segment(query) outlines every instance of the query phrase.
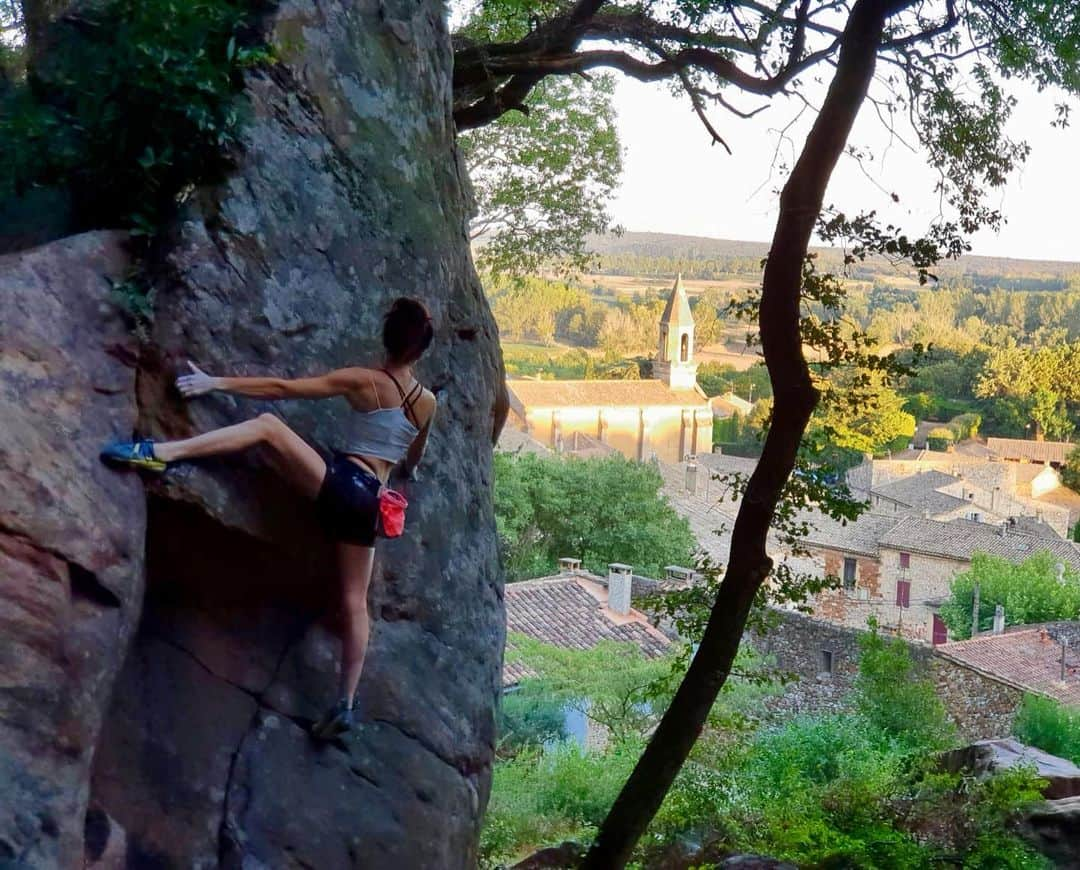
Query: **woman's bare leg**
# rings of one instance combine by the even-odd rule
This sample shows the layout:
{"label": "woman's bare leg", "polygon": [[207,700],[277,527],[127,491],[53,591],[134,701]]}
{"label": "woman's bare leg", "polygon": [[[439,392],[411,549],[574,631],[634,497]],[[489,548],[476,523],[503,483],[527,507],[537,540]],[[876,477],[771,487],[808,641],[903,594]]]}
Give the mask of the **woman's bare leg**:
{"label": "woman's bare leg", "polygon": [[367,604],[367,595],[373,567],[374,548],[339,542],[337,548],[339,570],[342,586],[344,623],[339,698],[346,699],[351,706],[363,668],[370,632],[370,623]]}
{"label": "woman's bare leg", "polygon": [[276,467],[305,495],[312,499],[316,497],[326,472],[326,463],[320,455],[278,417],[267,413],[250,420],[187,439],[154,443],[154,454],[158,459],[168,462],[212,456],[241,451],[259,445],[264,445],[273,451]]}

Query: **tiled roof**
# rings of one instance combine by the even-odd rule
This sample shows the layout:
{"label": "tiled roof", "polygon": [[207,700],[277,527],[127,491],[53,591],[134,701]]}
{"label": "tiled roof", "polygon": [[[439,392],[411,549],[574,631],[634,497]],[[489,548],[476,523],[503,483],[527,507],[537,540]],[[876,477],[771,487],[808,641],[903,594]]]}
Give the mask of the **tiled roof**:
{"label": "tiled roof", "polygon": [[1007,459],[1022,460],[1047,463],[1052,462],[1062,464],[1066,462],[1068,455],[1078,445],[1069,442],[1035,441],[1033,440],[990,437],[987,441],[987,448],[995,454]]}
{"label": "tiled roof", "polygon": [[1044,628],[1013,631],[998,635],[987,635],[936,647],[938,654],[1025,690],[1051,697],[1065,704],[1080,705],[1080,657],[1074,650],[1066,654],[1066,679],[1061,681],[1061,663],[1062,645],[1054,640]]}
{"label": "tiled roof", "polygon": [[741,473],[747,475],[752,474],[757,464],[758,459],[718,453],[706,453],[697,455],[697,464],[708,469],[710,473],[721,474]]}
{"label": "tiled roof", "polygon": [[511,425],[505,425],[500,435],[496,447],[498,451],[509,453],[527,453],[545,456],[551,455],[551,451],[544,445],[526,433]]}
{"label": "tiled roof", "polygon": [[867,512],[862,514],[855,520],[844,523],[822,515],[813,516],[810,521],[814,527],[805,539],[807,544],[834,550],[876,557],[878,553],[878,542],[894,527],[904,520],[896,516],[876,514]]}
{"label": "tiled roof", "polygon": [[879,547],[967,561],[976,553],[986,553],[1017,562],[1022,561],[1039,552],[1048,551],[1058,558],[1075,567],[1080,568],[1080,551],[1072,543],[1059,539],[1045,538],[1011,528],[1002,534],[999,526],[963,520],[940,522],[924,518],[908,517],[901,520],[879,540]]}
{"label": "tiled roof", "polygon": [[695,390],[676,390],[657,379],[633,380],[536,380],[514,379],[507,382],[512,395],[526,408],[591,407],[628,407],[673,406],[707,408],[704,396]]}
{"label": "tiled roof", "polygon": [[729,391],[722,395],[715,396],[709,399],[708,402],[714,413],[721,412],[725,412],[729,414],[738,413],[743,416],[747,415],[752,411],[753,407],[752,403]]}
{"label": "tiled roof", "polygon": [[961,482],[959,478],[936,470],[928,470],[875,487],[872,492],[912,509],[927,510],[932,514],[944,513],[967,505],[964,499],[938,491],[940,488]]}
{"label": "tiled roof", "polygon": [[[606,608],[606,590],[598,581],[579,575],[562,575],[554,577],[507,584],[505,588],[508,633],[518,632],[540,641],[568,649],[590,649],[603,639],[635,643],[646,655],[655,656],[664,652],[670,642],[660,631],[652,626],[644,615],[632,609],[627,617],[616,614]],[[525,664],[508,660],[504,663],[503,686],[510,686],[533,674]],[[507,651],[514,649],[512,641],[507,642]]]}

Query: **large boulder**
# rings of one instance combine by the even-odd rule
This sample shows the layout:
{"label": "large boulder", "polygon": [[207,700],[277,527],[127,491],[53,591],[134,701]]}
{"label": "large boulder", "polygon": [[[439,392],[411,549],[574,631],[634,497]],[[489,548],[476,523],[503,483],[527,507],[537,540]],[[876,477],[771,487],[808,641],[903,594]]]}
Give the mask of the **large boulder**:
{"label": "large boulder", "polygon": [[1031,810],[1025,815],[1022,828],[1024,834],[1035,847],[1053,862],[1054,866],[1062,868],[1074,868],[1080,866],[1080,796],[1044,802]]}
{"label": "large boulder", "polygon": [[3,867],[81,867],[90,765],[106,705],[141,608],[145,501],[138,479],[106,470],[96,458],[106,440],[129,436],[136,422],[134,349],[124,320],[110,300],[112,282],[122,281],[129,266],[120,235],[92,232],[0,259],[0,863]]}
{"label": "large boulder", "polygon": [[[255,455],[184,466],[151,489],[145,615],[110,712],[94,771],[93,798],[125,833],[129,860],[160,866],[470,868],[489,787],[504,622],[491,493],[491,438],[504,392],[496,330],[469,257],[465,174],[456,151],[450,109],[452,61],[442,2],[430,0],[287,0],[264,21],[279,61],[248,76],[249,121],[235,173],[220,188],[196,191],[156,261],[155,325],[139,366],[140,428],[157,437],[185,436],[253,416],[271,406],[221,395],[184,404],[169,385],[189,357],[212,373],[300,375],[379,360],[381,316],[399,294],[420,297],[432,308],[437,340],[417,372],[439,394],[440,406],[420,481],[410,485],[406,536],[381,543],[371,591],[372,643],[359,693],[362,727],[332,746],[313,743],[306,729],[335,696],[337,647],[333,550],[304,505]],[[342,399],[273,406],[303,436],[324,450],[348,432],[350,412]]]}

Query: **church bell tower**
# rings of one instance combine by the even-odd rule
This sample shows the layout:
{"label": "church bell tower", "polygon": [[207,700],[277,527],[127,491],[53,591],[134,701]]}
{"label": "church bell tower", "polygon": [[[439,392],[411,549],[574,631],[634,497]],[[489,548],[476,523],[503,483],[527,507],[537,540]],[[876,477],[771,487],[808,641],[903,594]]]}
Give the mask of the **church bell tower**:
{"label": "church bell tower", "polygon": [[660,321],[658,353],[653,365],[654,376],[672,388],[692,390],[696,385],[697,364],[693,359],[694,322],[689,303],[679,273]]}

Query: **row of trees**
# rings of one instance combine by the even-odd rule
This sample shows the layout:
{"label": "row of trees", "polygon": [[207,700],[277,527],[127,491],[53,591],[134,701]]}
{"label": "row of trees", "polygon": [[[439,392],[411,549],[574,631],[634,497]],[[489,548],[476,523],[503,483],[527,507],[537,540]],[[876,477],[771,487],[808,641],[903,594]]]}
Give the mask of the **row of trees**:
{"label": "row of trees", "polygon": [[[621,298],[602,298],[582,287],[566,281],[533,276],[516,277],[488,275],[489,298],[503,338],[551,345],[557,341],[583,348],[598,348],[608,355],[624,356],[654,352],[658,341],[658,324],[666,302],[667,290]],[[719,313],[716,298],[695,299],[693,306],[695,321],[695,346],[699,348],[721,339],[725,325]]]}

